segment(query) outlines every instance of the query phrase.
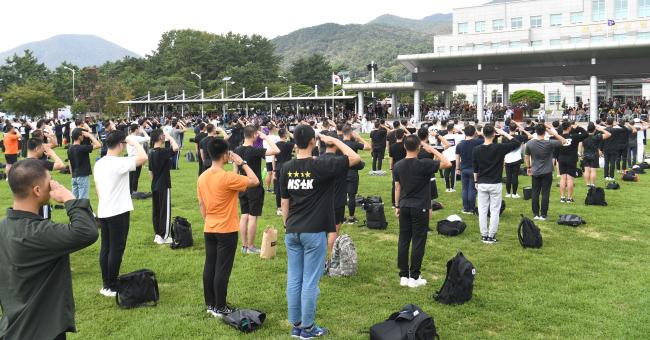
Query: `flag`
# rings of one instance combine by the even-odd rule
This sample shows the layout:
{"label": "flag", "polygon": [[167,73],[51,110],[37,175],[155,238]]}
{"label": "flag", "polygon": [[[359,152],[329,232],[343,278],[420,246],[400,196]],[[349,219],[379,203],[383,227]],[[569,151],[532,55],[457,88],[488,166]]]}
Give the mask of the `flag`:
{"label": "flag", "polygon": [[341,77],[335,74],[332,74],[332,84],[335,85],[340,85],[342,84],[342,80]]}
{"label": "flag", "polygon": [[607,26],[613,26],[615,25],[615,21],[613,20],[608,20],[607,24],[609,25]]}

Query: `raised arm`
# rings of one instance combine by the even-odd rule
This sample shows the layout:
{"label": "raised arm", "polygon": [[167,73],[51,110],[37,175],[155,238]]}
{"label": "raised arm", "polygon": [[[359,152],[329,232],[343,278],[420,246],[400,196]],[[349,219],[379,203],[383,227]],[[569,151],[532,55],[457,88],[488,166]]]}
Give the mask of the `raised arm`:
{"label": "raised arm", "polygon": [[426,151],[434,155],[440,162],[440,169],[446,169],[451,168],[452,164],[451,163],[444,155],[434,148],[425,142],[423,140],[421,143],[421,147]]}
{"label": "raised arm", "polygon": [[352,137],[356,140],[364,145],[363,151],[364,150],[370,150],[371,148],[371,144],[369,143],[361,137],[358,133],[354,132],[352,132]]}
{"label": "raised arm", "polygon": [[277,146],[270,137],[264,133],[260,131],[261,132],[258,132],[260,138],[261,138],[265,141],[266,141],[270,148],[266,150],[266,156],[272,156],[277,155],[281,152]]}
{"label": "raised arm", "polygon": [[140,143],[138,143],[136,139],[130,136],[126,137],[126,142],[130,145],[136,149],[136,153],[135,158],[136,166],[141,166],[145,164],[147,162],[148,158],[147,154],[143,147]]}
{"label": "raised arm", "polygon": [[93,149],[97,149],[101,147],[101,145],[99,141],[90,133],[86,131],[83,131],[82,133],[84,137],[88,138],[91,142]]}
{"label": "raised arm", "polygon": [[259,180],[252,169],[248,164],[244,164],[244,160],[238,155],[231,151],[229,153],[231,161],[237,166],[234,168],[239,168],[243,169],[249,181],[247,185],[248,188],[252,188],[257,186],[260,184]]}
{"label": "raised arm", "polygon": [[49,145],[45,144],[43,144],[44,153],[51,159],[55,162],[54,163],[53,169],[56,170],[60,170],[65,168],[65,164],[64,163],[58,155],[53,151]]}
{"label": "raised arm", "polygon": [[332,137],[320,134],[319,137],[322,142],[326,144],[333,144],[348,158],[350,167],[354,166],[361,162],[361,157],[353,150],[349,147],[343,142],[337,138]]}

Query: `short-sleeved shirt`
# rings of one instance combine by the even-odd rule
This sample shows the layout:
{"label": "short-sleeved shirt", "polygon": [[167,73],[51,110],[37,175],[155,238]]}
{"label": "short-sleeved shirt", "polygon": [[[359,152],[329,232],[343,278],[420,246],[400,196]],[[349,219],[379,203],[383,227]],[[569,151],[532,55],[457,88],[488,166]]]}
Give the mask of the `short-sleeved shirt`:
{"label": "short-sleeved shirt", "polygon": [[200,175],[197,184],[197,192],[199,200],[203,202],[205,211],[204,233],[230,233],[239,231],[238,204],[238,193],[246,189],[249,181],[246,176],[239,175],[233,172],[228,172],[222,169],[216,169],[212,166]]}
{"label": "short-sleeved shirt", "polygon": [[93,145],[87,145],[73,144],[68,148],[67,153],[69,163],[72,169],[72,176],[73,178],[90,176],[92,172],[91,169],[90,159],[89,155],[93,150]]}
{"label": "short-sleeved shirt", "polygon": [[477,183],[482,184],[494,184],[501,183],[503,166],[505,155],[514,150],[520,147],[520,143],[515,139],[501,143],[495,143],[479,145],[473,149],[472,164],[473,172],[477,174]]}
{"label": "short-sleeved shirt", "polygon": [[[355,153],[359,151],[364,149],[364,144],[358,142],[353,140],[344,140],[343,142],[355,152]],[[347,180],[350,181],[358,181],[359,179],[358,170],[353,169],[349,169],[347,175]]]}
{"label": "short-sleeved shirt", "polygon": [[484,138],[473,138],[473,139],[461,141],[456,147],[455,152],[456,155],[460,155],[460,161],[461,159],[460,165],[456,164],[461,170],[465,170],[472,169],[472,162],[473,150],[475,147],[484,143]]}
{"label": "short-sleeved shirt", "polygon": [[393,165],[400,161],[406,157],[406,150],[403,144],[403,142],[396,142],[389,147],[389,155],[393,160]]}
{"label": "short-sleeved shirt", "polygon": [[[270,138],[275,145],[276,143],[280,141],[280,137],[276,135],[269,135]],[[265,162],[268,163],[272,163],[275,156],[266,156],[265,158]],[[265,139],[262,144],[263,148],[268,149],[271,147]]]}
{"label": "short-sleeved shirt", "polygon": [[3,144],[4,142],[5,150],[5,154],[8,155],[14,155],[18,153],[18,145],[19,135],[17,134],[12,133],[10,134],[5,134]]}
{"label": "short-sleeved shirt", "polygon": [[[514,150],[507,154],[504,158],[504,162],[507,164],[515,163],[516,162],[520,162],[522,159],[522,146],[520,146],[520,147]],[[523,135],[517,135],[513,137],[513,140],[515,140],[522,144],[522,145],[528,141],[527,137]]]}
{"label": "short-sleeved shirt", "polygon": [[585,159],[590,160],[596,160],[599,158],[599,154],[598,150],[603,142],[602,134],[598,133],[589,136],[582,141],[583,149],[583,155]]}
{"label": "short-sleeved shirt", "polygon": [[464,135],[460,134],[452,133],[447,133],[444,137],[447,141],[449,144],[449,148],[445,149],[442,153],[447,159],[451,161],[455,161],[456,147],[458,144],[464,140]]}
{"label": "short-sleeved shirt", "polygon": [[151,186],[152,192],[165,190],[171,188],[171,178],[170,174],[171,164],[171,157],[177,153],[170,148],[155,148],[150,151],[148,159],[149,161],[149,169],[152,173],[153,176]]}
{"label": "short-sleeved shirt", "polygon": [[97,218],[106,218],[116,216],[133,210],[133,205],[130,192],[129,177],[129,172],[136,170],[136,159],[133,157],[104,156],[94,164],[94,176],[95,184],[99,199],[97,214]]}
{"label": "short-sleeved shirt", "polygon": [[[247,162],[249,167],[251,168],[261,183],[262,179],[261,174],[261,162],[265,157],[266,153],[266,149],[257,147],[249,146],[243,146],[243,145],[236,148],[234,152]],[[246,174],[242,167],[239,167],[239,174],[244,175]]]}
{"label": "short-sleeved shirt", "polygon": [[394,165],[393,174],[395,182],[399,182],[400,187],[399,208],[405,208],[430,209],[431,205],[430,180],[439,169],[440,165],[439,161],[426,158],[421,159],[411,158],[405,158]]}
{"label": "short-sleeved shirt", "polygon": [[531,155],[531,161],[532,175],[537,176],[549,174],[553,171],[553,152],[560,147],[561,143],[556,140],[542,140],[534,139],[527,142],[525,151],[526,155]]}
{"label": "short-sleeved shirt", "polygon": [[202,150],[204,155],[203,160],[202,158],[204,168],[205,167],[210,167],[212,162],[208,151],[208,145],[217,137],[213,136],[205,136],[200,140],[199,144],[200,150]]}
{"label": "short-sleeved shirt", "polygon": [[332,203],[334,199],[335,187],[334,183],[336,179],[345,176],[349,166],[348,157],[328,157],[321,159],[315,159],[311,158],[290,160],[283,165],[280,175],[280,185],[281,197],[289,200],[289,208],[286,226],[286,233],[312,233],[327,232],[335,228],[335,216]]}
{"label": "short-sleeved shirt", "polygon": [[[275,171],[279,171],[284,163],[292,159],[293,155],[293,151],[295,143],[288,141],[280,141],[275,144],[280,149],[280,153],[276,156]],[[280,178],[277,175],[276,178]]]}
{"label": "short-sleeved shirt", "polygon": [[374,150],[382,150],[386,148],[387,136],[387,131],[385,128],[381,127],[378,129],[372,130],[370,134],[371,142],[373,151]]}

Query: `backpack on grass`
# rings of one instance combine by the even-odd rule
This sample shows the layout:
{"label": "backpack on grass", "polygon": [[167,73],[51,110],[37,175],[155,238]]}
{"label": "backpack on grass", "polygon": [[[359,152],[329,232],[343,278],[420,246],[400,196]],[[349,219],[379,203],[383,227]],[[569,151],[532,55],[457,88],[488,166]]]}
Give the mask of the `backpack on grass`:
{"label": "backpack on grass", "polygon": [[448,236],[456,236],[462,234],[466,228],[466,224],[462,221],[450,221],[446,219],[445,220],[441,220],[437,222],[437,233]]}
{"label": "backpack on grass", "polygon": [[249,333],[261,328],[266,318],[266,314],[263,312],[258,310],[244,309],[238,309],[233,312],[223,317],[223,322],[231,326],[240,331],[245,333]]}
{"label": "backpack on grass", "polygon": [[612,190],[616,190],[620,189],[620,185],[616,182],[614,181],[607,183],[606,189]]}
{"label": "backpack on grass", "polygon": [[196,162],[196,156],[190,151],[188,151],[185,156],[186,160],[189,162]]}
{"label": "backpack on grass", "polygon": [[637,174],[646,174],[646,171],[644,169],[637,165],[636,165],[632,167],[631,171]]}
{"label": "backpack on grass", "polygon": [[443,304],[462,304],[468,301],[472,298],[473,286],[474,278],[476,274],[476,270],[472,263],[464,257],[464,255],[459,251],[456,256],[447,262],[447,271],[445,280],[440,290],[433,295],[433,299]]}
{"label": "backpack on grass", "polygon": [[171,249],[177,249],[191,247],[193,244],[193,238],[192,234],[191,223],[184,218],[179,216],[176,216],[173,221],[172,228],[172,235],[173,241],[170,245]]}
{"label": "backpack on grass", "polygon": [[143,269],[123,275],[118,277],[117,282],[117,288],[116,301],[119,306],[123,308],[130,308],[144,306],[155,306],[159,299],[159,293],[157,281],[154,272],[148,269]]}
{"label": "backpack on grass", "polygon": [[526,217],[521,214],[521,219],[520,223],[518,227],[518,238],[520,243],[523,248],[541,248],[543,245],[543,241],[540,229],[535,225],[533,221]]}
{"label": "backpack on grass", "polygon": [[585,205],[590,205],[607,206],[607,202],[605,200],[605,192],[603,188],[597,187],[590,187],[588,191],[587,195],[585,199]]}
{"label": "backpack on grass", "polygon": [[329,276],[337,277],[338,276],[355,276],[357,273],[357,257],[356,248],[351,238],[346,234],[337,237],[333,245],[331,260],[329,264],[328,271]]}
{"label": "backpack on grass", "polygon": [[638,182],[640,179],[639,175],[633,171],[625,171],[622,176],[622,180],[624,181],[633,182]]}
{"label": "backpack on grass", "polygon": [[408,304],[399,311],[391,314],[386,321],[373,325],[370,329],[370,340],[428,340],[439,339],[433,318],[423,311],[417,306],[412,304]]}
{"label": "backpack on grass", "polygon": [[372,196],[365,199],[363,204],[363,208],[366,213],[366,226],[371,229],[386,229],[388,224],[386,220],[384,209],[384,205],[380,196]]}
{"label": "backpack on grass", "polygon": [[560,217],[557,223],[561,225],[565,225],[575,227],[579,226],[587,223],[580,216],[571,214],[567,214],[565,215],[560,215]]}

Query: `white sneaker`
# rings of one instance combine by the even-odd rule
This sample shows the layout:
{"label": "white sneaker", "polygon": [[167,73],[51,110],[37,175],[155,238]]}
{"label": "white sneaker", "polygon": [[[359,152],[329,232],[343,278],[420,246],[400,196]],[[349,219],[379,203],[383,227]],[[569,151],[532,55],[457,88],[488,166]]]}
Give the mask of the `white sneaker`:
{"label": "white sneaker", "polygon": [[540,221],[544,221],[547,219],[545,217],[541,216],[538,218]]}
{"label": "white sneaker", "polygon": [[513,194],[512,193],[511,198],[514,198],[517,199],[521,197],[517,194]]}
{"label": "white sneaker", "polygon": [[513,196],[510,194],[506,194],[505,196],[506,198],[510,198]]}
{"label": "white sneaker", "polygon": [[451,193],[456,192],[456,190],[452,188],[448,190],[450,191],[448,192],[453,192]]}
{"label": "white sneaker", "polygon": [[404,287],[409,285],[409,278],[407,277],[401,277],[400,280],[400,286]]}
{"label": "white sneaker", "polygon": [[421,287],[422,286],[426,285],[427,281],[420,276],[418,279],[410,278],[408,282],[408,287],[413,288]]}
{"label": "white sneaker", "polygon": [[111,290],[107,288],[102,288],[99,293],[104,296],[109,297],[114,297],[116,296],[116,292]]}
{"label": "white sneaker", "polygon": [[539,216],[535,216],[534,219],[534,220],[538,220],[541,218]]}
{"label": "white sneaker", "polygon": [[154,242],[154,243],[159,245],[164,244],[163,242],[163,238],[159,235],[155,235]]}
{"label": "white sneaker", "polygon": [[278,207],[276,214],[278,216],[282,216],[282,210],[279,208]]}
{"label": "white sneaker", "polygon": [[169,237],[162,239],[161,237],[161,244],[171,244],[173,243],[173,239],[170,237]]}

